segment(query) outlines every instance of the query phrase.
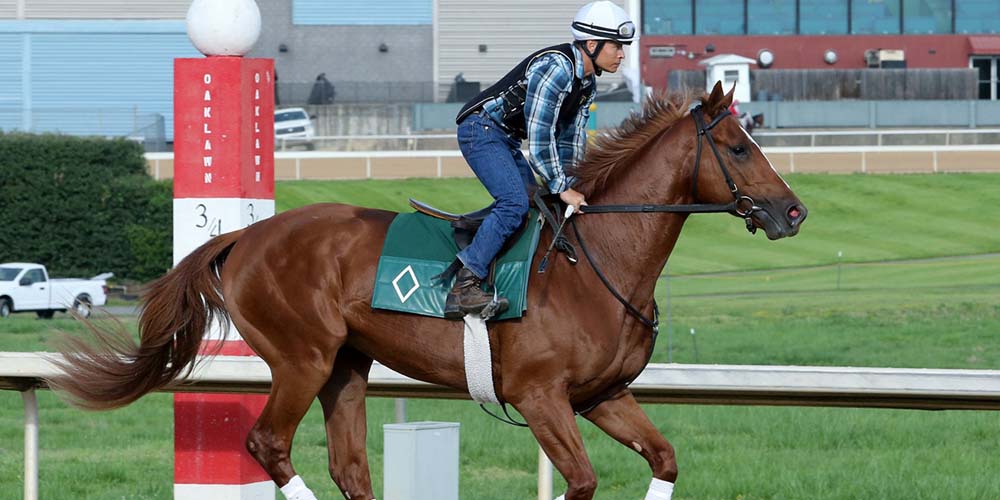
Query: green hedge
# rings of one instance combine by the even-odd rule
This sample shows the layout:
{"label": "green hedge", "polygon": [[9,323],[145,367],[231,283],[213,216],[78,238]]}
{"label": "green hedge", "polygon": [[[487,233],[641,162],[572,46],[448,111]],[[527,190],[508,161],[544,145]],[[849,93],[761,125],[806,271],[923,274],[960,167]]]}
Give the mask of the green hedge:
{"label": "green hedge", "polygon": [[46,265],[53,276],[86,277],[109,271],[114,272],[117,279],[145,281],[159,276],[171,266],[172,195],[170,182],[155,182],[147,173],[142,147],[138,144],[124,139],[85,138],[48,134],[0,133],[0,262],[17,261],[36,262]]}

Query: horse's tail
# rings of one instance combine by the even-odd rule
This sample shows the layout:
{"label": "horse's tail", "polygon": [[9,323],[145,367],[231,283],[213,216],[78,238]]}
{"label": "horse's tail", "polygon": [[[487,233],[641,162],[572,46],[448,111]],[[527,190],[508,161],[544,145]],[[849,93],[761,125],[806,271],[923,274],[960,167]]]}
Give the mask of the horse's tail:
{"label": "horse's tail", "polygon": [[100,327],[90,322],[85,323],[93,336],[93,341],[64,335],[58,342],[63,358],[51,360],[63,373],[48,380],[49,386],[63,393],[71,404],[85,409],[100,410],[122,407],[131,403],[148,393],[166,386],[184,372],[190,372],[206,331],[214,319],[228,319],[221,291],[220,270],[231,248],[242,234],[242,230],[215,237],[186,257],[175,268],[153,283],[145,294],[138,322],[140,340],[139,344],[120,322],[115,328]]}

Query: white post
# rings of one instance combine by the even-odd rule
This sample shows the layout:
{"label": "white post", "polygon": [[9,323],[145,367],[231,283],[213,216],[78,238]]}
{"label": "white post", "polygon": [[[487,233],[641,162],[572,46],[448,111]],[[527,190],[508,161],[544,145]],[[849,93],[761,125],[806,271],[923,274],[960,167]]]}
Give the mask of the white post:
{"label": "white post", "polygon": [[25,409],[25,441],[24,454],[25,458],[24,471],[24,500],[38,500],[38,426],[39,428],[37,399],[34,389],[30,389],[21,393]]}
{"label": "white post", "polygon": [[636,29],[640,36],[640,41],[626,46],[627,55],[625,61],[627,68],[624,68],[623,75],[626,79],[632,79],[634,84],[633,97],[633,101],[640,104],[645,96],[644,83],[641,73],[641,52],[640,47],[641,43],[642,29],[641,22],[642,16],[641,7],[643,2],[640,0],[627,0],[627,4],[626,8],[630,16],[636,24]]}
{"label": "white post", "polygon": [[407,423],[407,399],[403,398],[395,398],[395,423]]}
{"label": "white post", "polygon": [[553,496],[552,485],[553,467],[551,462],[541,447],[539,447],[538,456],[538,500],[552,500]]}

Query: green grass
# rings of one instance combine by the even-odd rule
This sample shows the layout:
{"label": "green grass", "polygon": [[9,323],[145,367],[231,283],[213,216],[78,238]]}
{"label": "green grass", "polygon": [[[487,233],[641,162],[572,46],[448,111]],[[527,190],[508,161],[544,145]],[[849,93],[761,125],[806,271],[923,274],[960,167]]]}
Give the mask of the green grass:
{"label": "green grass", "polygon": [[[841,251],[843,262],[863,262],[977,254],[1000,251],[1000,231],[996,231],[995,222],[1000,219],[1000,174],[880,175],[834,175],[798,174],[785,177],[810,212],[799,237],[771,242],[760,233],[752,237],[746,232],[741,221],[731,216],[716,214],[690,216],[671,258],[671,272],[682,274],[836,264]],[[413,179],[404,181],[302,181],[277,183],[276,196],[278,211],[318,202],[338,202],[408,212],[407,197],[415,197],[449,211],[459,212],[481,208],[489,202],[488,196],[476,179]],[[643,217],[639,215],[603,215],[600,217]]]}
{"label": "green grass", "polygon": [[[692,216],[657,291],[663,325],[654,356],[656,362],[922,367],[1000,369],[1000,257],[995,175],[846,176],[790,176],[789,181],[812,211],[799,237],[774,243],[746,234],[740,221],[726,216]],[[1000,418],[993,412],[647,405],[646,412],[677,449],[681,475],[674,499],[1000,499]],[[47,391],[41,393],[41,498],[172,498],[172,396],[156,393],[125,409],[106,413],[85,413],[66,407]],[[469,402],[409,400],[409,420],[461,421],[461,498],[501,500],[535,498],[537,448],[529,432],[498,423]],[[414,196],[456,212],[485,206],[485,194],[473,180],[278,183],[278,210],[317,201],[340,201],[405,211],[405,197]],[[597,499],[642,499],[650,474],[643,460],[581,419],[580,426],[600,481]],[[0,391],[0,500],[20,498],[23,438],[21,400],[17,393]],[[320,408],[315,404],[300,428],[293,455],[297,470],[321,498],[340,498],[326,474],[326,453]],[[75,331],[81,326],[71,320],[41,321],[26,314],[0,321],[0,351],[43,350],[56,329]],[[375,493],[382,493],[382,425],[393,420],[392,400],[369,398],[369,449]],[[837,249],[845,252],[837,289]],[[949,254],[969,257],[935,259]],[[564,485],[556,479],[557,496]]]}

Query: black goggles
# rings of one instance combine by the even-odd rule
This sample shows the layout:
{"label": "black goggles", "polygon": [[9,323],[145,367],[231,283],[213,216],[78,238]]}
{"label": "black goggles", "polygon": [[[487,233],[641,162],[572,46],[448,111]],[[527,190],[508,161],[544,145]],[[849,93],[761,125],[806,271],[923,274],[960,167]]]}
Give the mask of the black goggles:
{"label": "black goggles", "polygon": [[628,21],[618,26],[617,29],[613,29],[577,22],[572,23],[572,27],[582,32],[606,38],[610,40],[629,40],[633,38],[636,32],[636,28],[633,22]]}

